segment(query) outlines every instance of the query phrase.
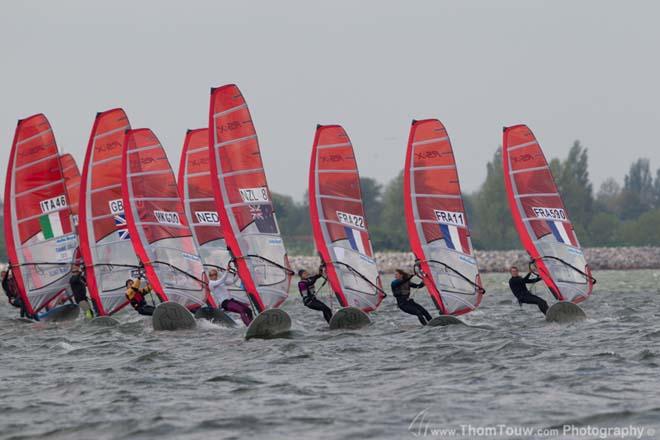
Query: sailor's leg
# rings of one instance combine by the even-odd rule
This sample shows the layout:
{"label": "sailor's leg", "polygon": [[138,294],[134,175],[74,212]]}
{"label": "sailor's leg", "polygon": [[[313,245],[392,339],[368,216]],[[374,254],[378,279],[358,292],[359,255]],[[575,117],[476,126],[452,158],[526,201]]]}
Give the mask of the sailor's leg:
{"label": "sailor's leg", "polygon": [[332,316],[332,312],[330,308],[322,302],[316,298],[313,298],[305,302],[305,306],[311,309],[316,310],[322,312],[325,320],[329,323]]}
{"label": "sailor's leg", "polygon": [[27,308],[26,308],[24,303],[21,297],[17,297],[16,299],[19,303],[20,311],[20,316],[23,318],[27,316],[28,316]]}
{"label": "sailor's leg", "polygon": [[403,301],[398,304],[399,308],[406,313],[417,316],[419,320],[422,325],[426,325],[426,320],[424,316],[420,311],[417,306],[417,304],[409,300],[404,302]]}
{"label": "sailor's leg", "polygon": [[429,321],[433,319],[429,312],[421,305],[415,302],[412,299],[408,302],[414,303],[417,308],[418,308],[419,312],[420,313],[422,314],[427,321]]}
{"label": "sailor's leg", "polygon": [[252,321],[252,312],[249,306],[239,301],[232,299],[223,301],[222,306],[226,311],[235,313],[240,314],[242,320],[247,327]]}
{"label": "sailor's leg", "polygon": [[545,315],[548,309],[548,305],[545,300],[533,294],[528,294],[530,295],[526,295],[519,300],[520,303],[530,304],[534,304],[538,306],[539,310]]}
{"label": "sailor's leg", "polygon": [[150,305],[143,305],[136,309],[140,315],[148,316],[152,316],[154,312],[155,309],[156,308]]}

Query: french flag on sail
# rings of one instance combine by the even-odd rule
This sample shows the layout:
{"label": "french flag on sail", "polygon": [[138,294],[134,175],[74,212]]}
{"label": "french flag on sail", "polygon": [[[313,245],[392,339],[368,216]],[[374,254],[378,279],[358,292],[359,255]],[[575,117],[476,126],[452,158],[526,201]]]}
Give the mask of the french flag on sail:
{"label": "french flag on sail", "polygon": [[571,238],[571,235],[568,230],[566,222],[550,220],[546,220],[547,223],[550,230],[557,241],[570,245],[575,246],[575,244]]}
{"label": "french flag on sail", "polygon": [[464,253],[470,253],[463,246],[458,226],[440,223],[439,225],[446,244],[448,248]]}
{"label": "french flag on sail", "polygon": [[344,226],[345,233],[348,240],[350,244],[352,249],[360,253],[365,255],[369,255],[368,251],[367,253],[368,245],[364,243],[368,240],[363,236],[363,233],[359,230]]}

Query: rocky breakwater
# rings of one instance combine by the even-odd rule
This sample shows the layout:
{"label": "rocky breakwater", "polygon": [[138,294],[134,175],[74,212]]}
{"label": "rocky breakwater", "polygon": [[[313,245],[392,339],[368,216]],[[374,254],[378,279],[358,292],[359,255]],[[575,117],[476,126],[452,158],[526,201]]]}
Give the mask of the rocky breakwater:
{"label": "rocky breakwater", "polygon": [[[628,247],[606,248],[588,248],[584,250],[586,258],[593,270],[619,270],[642,269],[660,269],[660,247]],[[481,272],[506,272],[511,265],[517,265],[522,268],[526,268],[530,259],[526,252],[521,250],[487,251],[476,250],[475,253]],[[382,272],[392,272],[397,268],[411,268],[414,263],[414,256],[409,252],[377,252],[376,257],[379,268]],[[292,267],[296,272],[300,269],[316,270],[320,262],[319,258],[314,256],[291,256],[289,259]]]}

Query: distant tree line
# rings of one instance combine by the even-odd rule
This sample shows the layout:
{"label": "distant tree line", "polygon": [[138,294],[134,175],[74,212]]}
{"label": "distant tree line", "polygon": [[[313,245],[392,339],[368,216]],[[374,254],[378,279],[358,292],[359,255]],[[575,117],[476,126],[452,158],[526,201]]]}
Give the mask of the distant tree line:
{"label": "distant tree line", "polygon": [[[588,172],[588,151],[579,141],[575,141],[566,158],[562,160],[554,158],[550,162],[550,166],[579,239],[583,246],[638,246],[647,245],[660,246],[660,169],[653,173],[648,159],[640,158],[631,164],[622,185],[613,178],[606,179],[595,194]],[[513,225],[504,189],[501,149],[497,148],[492,160],[486,165],[486,178],[478,190],[464,196],[474,248],[487,250],[500,250],[520,248],[520,243]],[[368,176],[361,178],[361,186],[368,224],[373,245],[376,250],[409,250],[408,239],[403,210],[403,171],[384,186]],[[300,203],[289,196],[273,193],[273,198],[281,231],[290,254],[311,254],[314,250],[307,196]],[[0,258],[6,262],[4,234],[0,233]]]}
{"label": "distant tree line", "polygon": [[[575,140],[566,158],[562,160],[555,158],[549,164],[582,246],[640,246],[647,245],[660,246],[660,168],[653,173],[648,159],[642,158],[632,162],[622,185],[612,178],[606,179],[595,193],[588,173],[588,150]],[[520,243],[512,222],[504,187],[501,150],[499,147],[486,166],[486,178],[478,190],[464,196],[474,248],[487,250],[502,250],[520,248]],[[367,219],[373,245],[376,250],[409,250],[408,239],[403,210],[403,172],[383,186],[372,178],[360,178]],[[314,252],[309,216],[309,208],[305,195],[303,203],[298,203],[288,196],[274,195],[279,223],[291,254]]]}

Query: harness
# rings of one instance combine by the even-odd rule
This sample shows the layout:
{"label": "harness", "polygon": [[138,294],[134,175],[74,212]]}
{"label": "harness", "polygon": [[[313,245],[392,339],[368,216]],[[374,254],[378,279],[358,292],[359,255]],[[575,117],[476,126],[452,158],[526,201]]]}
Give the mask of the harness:
{"label": "harness", "polygon": [[131,305],[137,309],[147,303],[142,292],[139,288],[132,287],[127,291],[126,295]]}
{"label": "harness", "polygon": [[[308,303],[316,298],[316,292],[315,283],[318,278],[311,277],[307,279],[299,281],[298,286],[300,295],[301,295],[304,304]],[[304,287],[301,286],[303,283]]]}

